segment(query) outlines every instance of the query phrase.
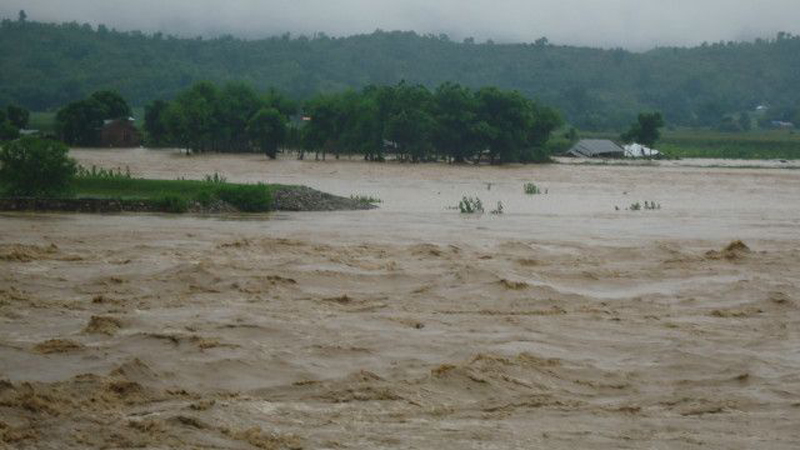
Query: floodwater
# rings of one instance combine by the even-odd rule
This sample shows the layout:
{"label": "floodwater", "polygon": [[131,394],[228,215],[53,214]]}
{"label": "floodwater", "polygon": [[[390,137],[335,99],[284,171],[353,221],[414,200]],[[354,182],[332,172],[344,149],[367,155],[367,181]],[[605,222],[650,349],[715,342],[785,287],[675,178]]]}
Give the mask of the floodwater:
{"label": "floodwater", "polygon": [[[162,178],[197,178],[217,172],[234,181],[302,184],[340,195],[369,195],[383,200],[374,211],[220,216],[24,214],[0,214],[0,380],[0,442],[14,448],[319,448],[517,449],[631,448],[794,449],[800,441],[800,179],[800,171],[771,168],[694,167],[696,163],[615,166],[568,165],[489,167],[365,163],[357,160],[323,161],[267,160],[262,156],[211,155],[188,157],[175,151],[75,150],[72,154],[85,166],[129,168],[134,175]],[[468,217],[453,209],[464,195],[480,197],[488,213]],[[656,202],[661,209],[630,211],[631,203]],[[532,181],[547,194],[525,195],[522,185]],[[502,201],[504,214],[488,214]]]}

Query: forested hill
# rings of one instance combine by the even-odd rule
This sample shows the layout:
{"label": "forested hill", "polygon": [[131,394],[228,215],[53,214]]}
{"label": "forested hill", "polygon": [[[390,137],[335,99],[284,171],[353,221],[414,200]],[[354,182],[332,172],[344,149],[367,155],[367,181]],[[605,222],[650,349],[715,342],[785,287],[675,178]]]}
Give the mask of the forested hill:
{"label": "forested hill", "polygon": [[148,35],[137,32],[118,32],[74,23],[54,24],[5,20],[0,27],[0,105],[13,102],[35,110],[53,109],[100,89],[115,89],[137,106],[155,99],[168,98],[198,80],[222,81],[241,80],[261,89],[275,87],[296,98],[307,98],[320,91],[333,91],[372,84],[393,84],[401,80],[432,86],[451,80],[473,87],[490,85],[518,91],[560,109],[573,124],[590,129],[620,128],[642,110],[662,110],[668,122],[680,125],[717,125],[724,116],[750,110],[761,103],[795,112],[800,100],[800,38],[782,33],[775,39],[744,43],[720,43],[691,48],[660,48],[645,53],[552,45],[543,40],[530,44],[509,44],[454,42],[443,36],[421,36],[411,32],[382,32],[337,39],[321,35],[314,38],[282,36],[252,42],[228,37],[213,39],[181,39],[160,34]]}

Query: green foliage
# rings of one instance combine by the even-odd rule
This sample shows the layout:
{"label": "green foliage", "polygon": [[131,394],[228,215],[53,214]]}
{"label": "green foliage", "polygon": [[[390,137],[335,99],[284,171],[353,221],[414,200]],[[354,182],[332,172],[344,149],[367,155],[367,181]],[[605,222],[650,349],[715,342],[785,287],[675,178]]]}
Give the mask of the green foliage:
{"label": "green foliage", "polygon": [[[798,61],[800,37],[783,34],[771,39],[737,43],[721,42],[690,48],[663,47],[644,52],[556,46],[543,39],[534,44],[458,43],[440,36],[378,31],[371,34],[332,39],[326,36],[289,38],[279,36],[253,41],[224,37],[213,39],[189,39],[137,32],[122,32],[76,23],[54,24],[6,20],[0,26],[0,103],[13,102],[41,112],[83,98],[96,89],[116,89],[138,106],[159,98],[171,98],[198,81],[253,80],[256,89],[276,88],[304,101],[319,93],[399,83],[402,79],[431,88],[451,79],[472,88],[489,85],[522,93],[560,109],[571,123],[585,130],[623,130],[640,110],[661,110],[670,123],[685,126],[716,126],[724,115],[749,110],[761,102],[777,109],[784,105],[796,109],[800,102]],[[292,113],[277,107],[285,117]]]}
{"label": "green foliage", "polygon": [[271,197],[268,186],[262,184],[252,185],[239,185],[223,184],[214,191],[215,195],[221,200],[237,208],[238,210],[246,212],[261,212],[268,211],[271,206]]}
{"label": "green foliage", "polygon": [[502,215],[504,212],[504,206],[502,202],[498,201],[494,210],[490,211],[491,214],[496,215]]}
{"label": "green foliage", "polygon": [[168,212],[177,213],[181,213],[186,212],[189,208],[189,203],[185,197],[174,194],[163,194],[152,199],[153,204],[160,208],[161,208]]}
{"label": "green foliage", "polygon": [[223,177],[218,177],[218,182],[210,182],[203,180],[162,180],[140,179],[124,176],[110,176],[106,174],[122,172],[97,169],[94,176],[85,175],[75,178],[71,185],[74,194],[81,197],[114,198],[152,202],[161,208],[177,212],[187,211],[194,203],[208,206],[217,201],[223,201],[242,211],[249,212],[265,212],[271,210],[273,186],[261,184],[254,185],[226,183]]}
{"label": "green foliage", "polygon": [[369,195],[351,195],[350,198],[361,203],[372,204],[382,203],[382,200],[380,198],[371,196]]}
{"label": "green foliage", "polygon": [[459,209],[462,214],[470,214],[483,213],[484,211],[481,199],[477,197],[472,197],[464,196],[459,204]]}
{"label": "green foliage", "polygon": [[281,111],[292,111],[294,107],[290,100],[273,90],[264,95],[260,95],[248,85],[240,83],[228,83],[220,89],[212,83],[202,82],[194,85],[188,90],[181,93],[172,101],[156,101],[147,106],[145,113],[145,128],[148,134],[148,140],[158,145],[178,145],[196,152],[212,151],[223,152],[245,152],[260,151],[272,158],[276,157],[279,146],[285,142],[287,135],[287,119]]}
{"label": "green foliage", "polygon": [[30,112],[26,109],[19,106],[13,105],[8,105],[6,109],[6,115],[7,119],[12,125],[18,129],[26,129],[30,120]]}
{"label": "green foliage", "polygon": [[60,142],[32,137],[26,137],[4,144],[0,151],[0,182],[4,187],[7,194],[25,196],[39,196],[63,194],[68,190],[70,181],[74,178],[76,171],[76,162],[68,156],[68,148]]}
{"label": "green foliage", "polygon": [[652,148],[660,137],[660,130],[664,125],[664,121],[660,112],[653,113],[640,113],[638,117],[637,122],[633,124],[628,132],[624,133],[620,138],[627,143],[635,142]]}
{"label": "green foliage", "polygon": [[631,211],[654,210],[661,209],[661,205],[653,201],[644,201],[643,204],[639,202],[636,202],[630,205],[627,209]]}
{"label": "green foliage", "polygon": [[523,187],[524,193],[530,195],[534,195],[547,194],[548,192],[546,188],[543,192],[536,184],[532,183],[526,183]]}
{"label": "green foliage", "polygon": [[99,142],[99,131],[105,120],[131,116],[131,109],[125,100],[116,92],[108,91],[97,91],[87,98],[69,104],[59,110],[56,116],[56,126],[59,137],[69,145],[94,146]]}
{"label": "green foliage", "polygon": [[19,138],[19,131],[10,121],[6,120],[4,121],[0,121],[0,142],[13,140]]}
{"label": "green foliage", "polygon": [[272,107],[268,108],[264,107],[254,114],[248,122],[247,129],[247,133],[257,147],[267,155],[270,159],[275,159],[277,155],[279,145],[285,141],[287,134],[287,130],[286,119],[277,109]]}
{"label": "green foliage", "polygon": [[76,177],[81,178],[119,179],[130,179],[132,178],[129,167],[126,166],[124,173],[121,168],[112,169],[98,168],[93,164],[90,170],[81,165],[77,165]]}
{"label": "green foliage", "polygon": [[549,160],[549,149],[546,145],[551,134],[561,123],[560,117],[552,109],[541,106],[517,93],[493,88],[485,88],[476,92],[455,83],[443,83],[433,93],[423,86],[402,82],[395,86],[370,86],[359,92],[350,90],[337,94],[318,95],[304,105],[305,115],[310,119],[302,130],[305,148],[323,154],[332,153],[337,156],[344,153],[362,154],[366,160],[383,160],[386,153],[393,153],[399,160],[412,162],[446,160],[458,163],[471,161],[478,162],[485,157],[492,163],[513,162],[543,162]]}

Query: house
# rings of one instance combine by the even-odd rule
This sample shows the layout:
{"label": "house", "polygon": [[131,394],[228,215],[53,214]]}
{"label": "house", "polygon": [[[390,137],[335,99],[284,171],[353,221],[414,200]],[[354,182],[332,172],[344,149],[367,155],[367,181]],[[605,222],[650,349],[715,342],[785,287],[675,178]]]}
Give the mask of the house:
{"label": "house", "polygon": [[625,157],[630,158],[659,158],[664,155],[657,150],[653,149],[637,143],[634,143],[624,146],[625,153]]}
{"label": "house", "polygon": [[100,147],[137,147],[141,145],[141,135],[134,125],[134,117],[105,120],[100,131]]}
{"label": "house", "polygon": [[575,144],[570,150],[565,153],[566,156],[570,156],[584,158],[621,158],[625,156],[625,150],[610,140],[584,139]]}

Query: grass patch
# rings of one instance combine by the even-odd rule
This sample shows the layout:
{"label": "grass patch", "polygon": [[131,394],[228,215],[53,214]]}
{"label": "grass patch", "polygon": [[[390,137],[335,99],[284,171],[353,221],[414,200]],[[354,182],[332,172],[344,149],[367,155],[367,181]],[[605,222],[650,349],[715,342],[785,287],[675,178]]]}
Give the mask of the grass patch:
{"label": "grass patch", "polygon": [[350,198],[360,203],[369,204],[375,204],[382,203],[382,200],[380,198],[371,196],[369,195],[351,195]]}
{"label": "grass patch", "polygon": [[163,180],[130,178],[123,176],[110,177],[94,176],[80,176],[73,180],[70,187],[72,195],[79,198],[101,198],[144,201],[151,202],[166,210],[173,212],[185,212],[192,204],[198,203],[206,207],[216,201],[223,201],[244,212],[268,212],[272,206],[272,194],[279,185],[256,184],[238,184],[222,182],[213,182],[190,180]]}

